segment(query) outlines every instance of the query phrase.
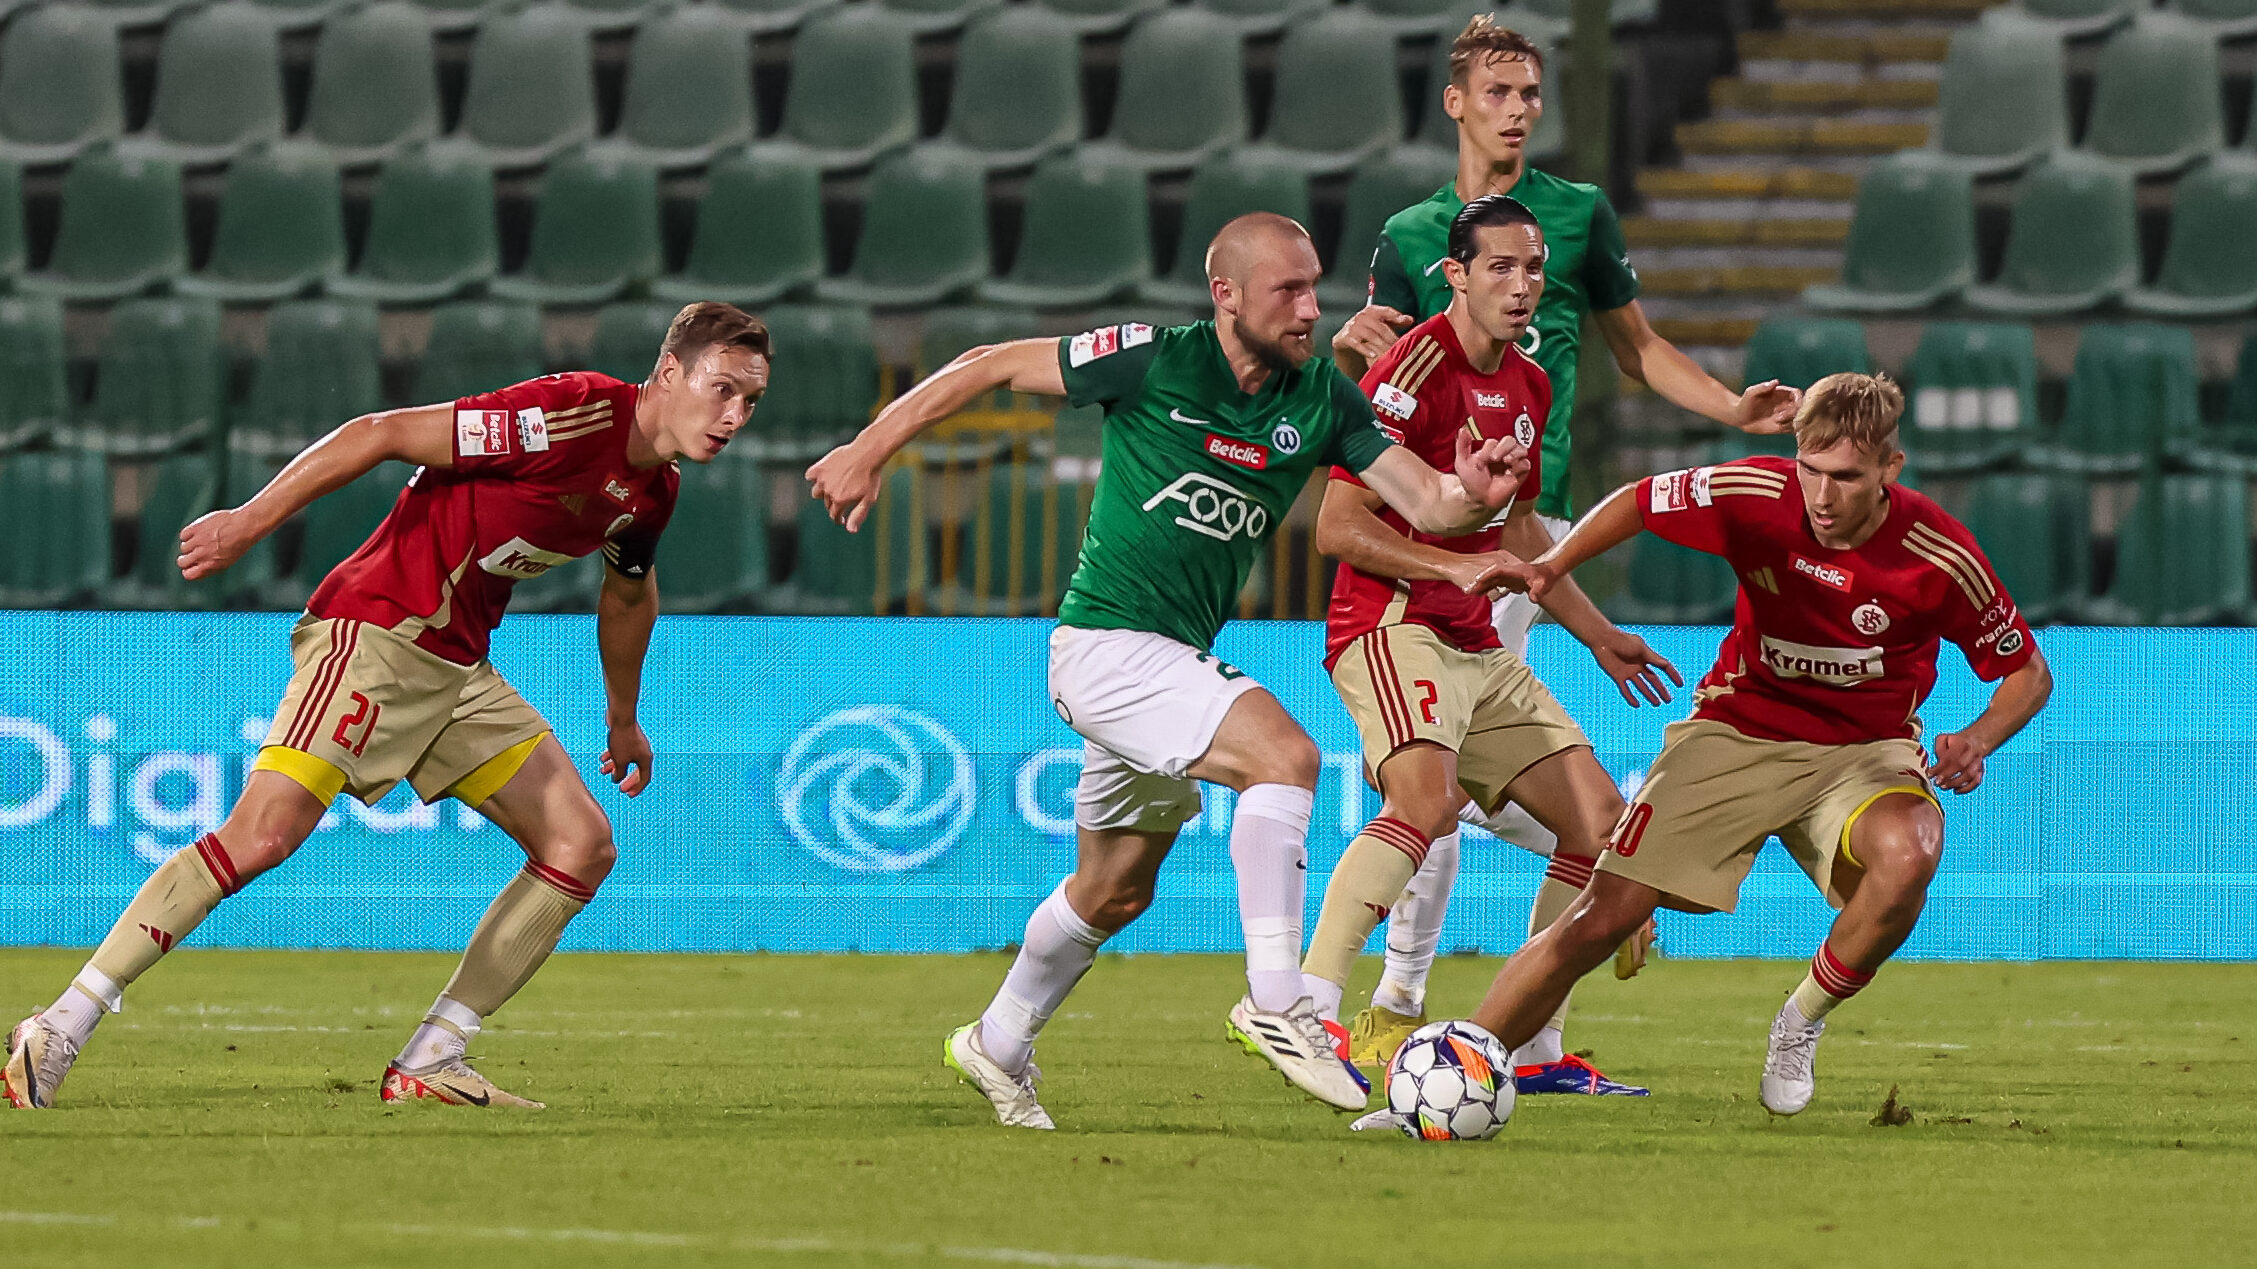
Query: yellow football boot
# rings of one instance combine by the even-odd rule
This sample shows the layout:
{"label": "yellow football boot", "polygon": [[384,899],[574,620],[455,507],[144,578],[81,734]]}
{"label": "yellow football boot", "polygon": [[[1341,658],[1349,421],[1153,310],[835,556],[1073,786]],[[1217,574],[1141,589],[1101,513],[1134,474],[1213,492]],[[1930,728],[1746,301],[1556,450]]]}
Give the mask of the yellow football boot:
{"label": "yellow football boot", "polygon": [[1360,1066],[1385,1067],[1403,1041],[1428,1021],[1423,1011],[1414,1017],[1372,1005],[1360,1011],[1354,1018],[1349,1029],[1351,1061]]}

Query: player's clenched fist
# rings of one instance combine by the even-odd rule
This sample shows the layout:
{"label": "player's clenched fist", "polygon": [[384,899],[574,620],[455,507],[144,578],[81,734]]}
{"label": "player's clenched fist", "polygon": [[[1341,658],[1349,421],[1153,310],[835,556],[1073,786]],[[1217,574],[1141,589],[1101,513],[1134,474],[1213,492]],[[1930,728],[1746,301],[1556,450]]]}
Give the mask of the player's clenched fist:
{"label": "player's clenched fist", "polygon": [[1986,752],[1978,743],[1962,733],[1946,733],[1936,737],[1934,744],[1934,760],[1927,772],[1938,787],[1960,794],[1972,792],[1983,781]]}
{"label": "player's clenched fist", "polygon": [[1388,306],[1371,304],[1358,311],[1333,337],[1332,344],[1335,359],[1351,377],[1357,377],[1388,350],[1414,322],[1414,318]]}
{"label": "player's clenched fist", "polygon": [[241,558],[255,541],[241,530],[237,511],[224,509],[211,512],[197,519],[181,531],[177,564],[186,580],[193,581],[215,574],[227,568]]}
{"label": "player's clenched fist", "polygon": [[649,739],[637,723],[613,724],[608,729],[607,745],[600,759],[600,769],[626,796],[635,797],[650,784],[653,752]]}
{"label": "player's clenched fist", "polygon": [[831,518],[851,531],[858,531],[880,489],[879,465],[867,461],[851,442],[834,449],[806,470],[805,476],[811,483],[813,496],[823,502]]}
{"label": "player's clenched fist", "polygon": [[1530,469],[1527,449],[1514,438],[1493,438],[1476,444],[1470,431],[1460,428],[1455,435],[1455,472],[1467,493],[1490,509],[1502,509],[1513,501]]}

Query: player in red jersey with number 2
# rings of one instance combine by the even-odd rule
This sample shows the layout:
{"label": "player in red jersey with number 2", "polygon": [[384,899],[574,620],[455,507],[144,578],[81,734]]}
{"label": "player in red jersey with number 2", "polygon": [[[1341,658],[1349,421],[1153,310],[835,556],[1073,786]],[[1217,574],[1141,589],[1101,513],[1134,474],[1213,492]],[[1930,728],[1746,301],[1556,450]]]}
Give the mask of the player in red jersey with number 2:
{"label": "player in red jersey with number 2", "polygon": [[[1814,1054],[1829,1011],[1863,987],[1913,930],[1942,854],[1944,822],[1935,789],[1968,794],[1982,782],[1985,758],[2032,720],[2051,693],[2051,675],[2028,627],[1969,531],[1927,497],[1899,485],[1901,392],[1885,378],[1839,373],[1812,385],[1795,419],[1796,458],[1757,457],[1654,476],[1619,489],[1538,560],[1504,569],[1539,602],[1573,568],[1643,531],[1728,559],[1740,580],[1734,625],[1714,667],[1696,688],[1693,716],[1669,726],[1662,749],[1579,900],[1506,962],[1473,1019],[1511,1046],[1531,1037],[1581,975],[1601,962],[1663,902],[1696,911],[1731,911],[1757,850],[1775,833],[1840,915],[1773,1025],[1761,1085],[1762,1103],[1775,1115],[1801,1112],[1814,1094]],[[1980,717],[1922,750],[1919,707],[1934,685],[1939,642],[1958,643],[1978,677],[2000,683]]]}

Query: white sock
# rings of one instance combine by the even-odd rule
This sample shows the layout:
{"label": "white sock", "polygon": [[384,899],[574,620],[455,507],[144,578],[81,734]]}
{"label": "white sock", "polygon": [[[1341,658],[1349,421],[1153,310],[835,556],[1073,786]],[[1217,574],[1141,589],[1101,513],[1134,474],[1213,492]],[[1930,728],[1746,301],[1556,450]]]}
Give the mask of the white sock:
{"label": "white sock", "polygon": [[1272,1012],[1286,1011],[1305,995],[1300,967],[1307,869],[1305,841],[1313,807],[1314,791],[1291,785],[1269,783],[1250,786],[1238,797],[1230,838],[1230,853],[1236,874],[1242,925],[1246,946],[1249,992],[1256,1008]]}
{"label": "white sock", "polygon": [[122,1008],[122,991],[113,980],[90,966],[81,970],[78,976],[40,1016],[49,1027],[71,1039],[74,1045],[83,1048],[105,1014]]}
{"label": "white sock", "polygon": [[1381,986],[1373,993],[1372,1005],[1409,1016],[1422,1014],[1427,980],[1435,958],[1451,892],[1459,865],[1461,835],[1455,831],[1433,840],[1426,857],[1390,915],[1387,929],[1385,965]]}
{"label": "white sock", "polygon": [[394,1061],[394,1065],[404,1070],[422,1070],[465,1055],[470,1041],[481,1031],[482,1018],[468,1007],[442,994],[435,1001],[425,1021],[419,1025]]}
{"label": "white sock", "polygon": [[1344,987],[1316,975],[1303,974],[1302,979],[1303,994],[1310,998],[1320,1017],[1330,1021],[1338,1021]]}
{"label": "white sock", "polygon": [[1534,1066],[1560,1061],[1564,1056],[1563,1032],[1559,1027],[1547,1026],[1538,1032],[1536,1036],[1513,1052],[1512,1058],[1516,1067]]}
{"label": "white sock", "polygon": [[1084,921],[1069,905],[1063,881],[1036,908],[1027,925],[1022,946],[1001,987],[980,1019],[981,1048],[1008,1072],[1021,1072],[1029,1062],[1036,1036],[1092,964],[1097,950],[1110,935]]}

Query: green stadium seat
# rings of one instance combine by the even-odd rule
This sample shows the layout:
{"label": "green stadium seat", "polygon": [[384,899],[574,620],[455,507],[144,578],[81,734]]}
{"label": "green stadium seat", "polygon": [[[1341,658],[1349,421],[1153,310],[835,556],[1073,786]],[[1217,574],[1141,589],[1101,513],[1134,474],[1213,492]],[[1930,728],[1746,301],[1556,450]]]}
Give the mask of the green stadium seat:
{"label": "green stadium seat", "polygon": [[274,306],[267,315],[265,349],[253,375],[248,401],[230,432],[230,448],[269,457],[288,457],[351,419],[383,408],[377,310],[365,302],[324,299],[291,301]]}
{"label": "green stadium seat", "polygon": [[969,289],[990,273],[983,169],[946,147],[917,147],[881,159],[869,178],[861,232],[847,274],[817,282],[816,294],[825,301],[899,307],[933,304]]}
{"label": "green stadium seat", "polygon": [[326,147],[337,162],[350,167],[390,160],[407,145],[437,136],[440,117],[440,97],[431,31],[418,7],[395,0],[386,0],[346,12],[324,24],[315,50],[303,136]]}
{"label": "green stadium seat", "polygon": [[716,4],[691,4],[665,12],[640,24],[629,47],[623,109],[618,130],[601,145],[622,148],[643,162],[664,169],[700,168],[725,148],[748,143],[754,132],[748,37]]}
{"label": "green stadium seat", "polygon": [[1251,211],[1268,211],[1288,216],[1305,225],[1311,220],[1308,176],[1300,168],[1272,160],[1257,150],[1228,151],[1202,165],[1192,178],[1172,267],[1166,276],[1143,283],[1138,288],[1139,297],[1151,303],[1205,308],[1212,300],[1204,265],[1204,251],[1224,223]]}
{"label": "green stadium seat", "polygon": [[1941,322],[1928,324],[1905,369],[1908,402],[1905,444],[1927,472],[1950,475],[2013,462],[2037,444],[2039,435],[2035,400],[2038,370],[2033,329],[2023,325]]}
{"label": "green stadium seat", "polygon": [[438,404],[512,385],[545,374],[540,313],[532,305],[487,301],[457,301],[433,310],[429,340],[416,372],[414,398],[418,404]]}
{"label": "green stadium seat", "polygon": [[[299,605],[328,574],[359,549],[388,515],[415,469],[406,463],[387,461],[355,480],[310,504],[302,515],[303,532],[299,545],[296,567],[291,571],[292,593],[284,599],[291,606]],[[240,496],[231,489],[230,501]]]}
{"label": "green stadium seat", "polygon": [[72,409],[67,377],[62,304],[50,297],[0,296],[0,451],[38,444],[66,422]]}
{"label": "green stadium seat", "polygon": [[1386,220],[1397,211],[1424,200],[1455,177],[1455,162],[1445,152],[1425,147],[1398,146],[1358,166],[1346,192],[1341,232],[1332,267],[1320,285],[1320,297],[1326,309],[1360,309],[1368,298],[1371,258]]}
{"label": "green stadium seat", "polygon": [[[1460,0],[1351,0],[1363,11],[1386,25],[1396,38],[1439,37],[1455,38],[1476,8]],[[1514,13],[1503,16],[1508,26],[1521,14]]]}
{"label": "green stadium seat", "polygon": [[124,112],[119,42],[114,24],[88,5],[46,4],[18,12],[0,34],[0,161],[43,165],[71,160],[92,143],[115,140],[123,131]]}
{"label": "green stadium seat", "polygon": [[1230,24],[1241,37],[1275,35],[1323,11],[1325,0],[1197,0],[1198,7],[1216,15]]}
{"label": "green stadium seat", "polygon": [[2224,120],[2217,40],[2204,28],[2168,13],[2146,13],[2108,39],[2100,57],[2091,120],[2083,145],[2093,153],[2117,163],[2138,175],[2151,176],[2173,173],[2224,146]]}
{"label": "green stadium seat", "polygon": [[2250,607],[2250,528],[2246,477],[2215,475],[2173,475],[2143,480],[2139,499],[2119,525],[2111,584],[2082,614],[2092,624],[2185,626],[2247,621]]}
{"label": "green stadium seat", "polygon": [[617,33],[636,28],[644,21],[663,12],[668,7],[664,0],[562,0],[566,15],[593,33]]}
{"label": "green stadium seat", "polygon": [[83,302],[113,300],[139,294],[165,284],[187,270],[187,249],[181,176],[178,166],[165,160],[125,154],[106,142],[90,148],[73,162],[63,178],[60,220],[46,271],[26,276],[19,286],[28,291]]}
{"label": "green stadium seat", "polygon": [[2017,316],[2061,316],[2086,310],[2119,297],[2140,281],[2134,183],[2126,170],[2076,152],[2057,153],[2024,177],[2015,197],[2002,270],[1995,282],[1968,288],[1965,301],[1978,312]]}
{"label": "green stadium seat", "polygon": [[1118,87],[1110,134],[1093,146],[1112,158],[1154,169],[1188,169],[1247,136],[1249,121],[1242,42],[1228,22],[1202,9],[1164,8],[1138,20],[1130,30],[1121,48]]}
{"label": "green stadium seat", "polygon": [[715,6],[749,34],[776,34],[794,30],[810,17],[838,7],[844,0],[714,0]]}
{"label": "green stadium seat", "polygon": [[[213,609],[221,606],[230,587],[248,576],[243,567],[253,561],[248,557],[216,578],[190,583],[182,579],[177,564],[180,531],[190,522],[218,506],[218,475],[212,454],[176,454],[153,463],[111,468],[113,486],[121,485],[130,471],[139,490],[132,563],[124,574],[106,581],[99,599],[104,607],[116,609]],[[112,508],[126,504],[122,492],[114,490],[108,497]]]}
{"label": "green stadium seat", "polygon": [[514,5],[515,0],[413,0],[433,34],[457,34],[475,30],[489,18],[507,11]]}
{"label": "green stadium seat", "polygon": [[252,144],[280,137],[284,122],[284,101],[279,42],[273,22],[255,5],[231,1],[188,13],[167,26],[158,53],[154,103],[146,130],[120,142],[136,151],[186,165],[226,164]]}
{"label": "green stadium seat", "polygon": [[1682,547],[1650,534],[1641,534],[1631,543],[1623,590],[1602,607],[1614,621],[1627,624],[1709,624],[1725,620],[1732,611],[1737,584],[1730,565],[1719,557]]}
{"label": "green stadium seat", "polygon": [[98,350],[92,404],[83,416],[56,430],[57,441],[70,447],[121,456],[153,456],[216,441],[224,424],[228,366],[220,335],[220,308],[210,300],[179,298],[139,298],[115,304]]}
{"label": "green stadium seat", "polygon": [[551,2],[494,15],[480,25],[471,51],[466,91],[457,135],[486,163],[500,170],[540,167],[565,150],[593,137],[596,122],[592,50],[588,31],[559,4]]}
{"label": "green stadium seat", "polygon": [[943,140],[967,152],[989,169],[1028,166],[1050,152],[1080,139],[1083,124],[1078,36],[1072,24],[1050,10],[1032,5],[1014,5],[986,12],[972,22],[959,41],[949,114]]}
{"label": "green stadium seat", "polygon": [[2074,617],[2086,599],[2090,579],[2089,486],[2081,478],[2025,474],[1991,474],[1972,483],[1963,522],[1977,540],[2021,612],[2033,625]]}
{"label": "green stadium seat", "polygon": [[804,21],[794,41],[791,70],[779,132],[762,146],[785,147],[802,154],[826,171],[865,167],[883,153],[913,141],[917,135],[916,85],[912,41],[908,29],[876,4],[859,3],[826,12]]}
{"label": "green stadium seat", "polygon": [[121,29],[148,27],[161,25],[194,5],[195,0],[82,0],[83,7]]}
{"label": "green stadium seat", "polygon": [[933,373],[970,349],[1035,337],[1039,329],[1035,314],[1025,309],[983,306],[967,306],[932,309],[924,313],[915,369],[920,377]]}
{"label": "green stadium seat", "polygon": [[1027,187],[1024,226],[1012,268],[1006,276],[979,283],[980,297],[995,303],[1041,308],[1077,308],[1100,303],[1130,291],[1152,277],[1152,267],[1145,170],[1087,150],[1054,156],[1037,168]]}
{"label": "green stadium seat", "polygon": [[977,16],[1002,4],[1005,0],[877,0],[878,5],[916,35],[938,35],[957,30]]}
{"label": "green stadium seat", "polygon": [[14,163],[0,159],[0,288],[10,287],[25,271],[27,249],[24,220],[24,204],[21,169]]}
{"label": "green stadium seat", "polygon": [[[1609,8],[1610,25],[1617,28],[1652,23],[1658,19],[1660,8],[1659,0],[1611,0]],[[1566,23],[1572,15],[1573,0],[1518,0],[1512,11],[1505,15],[1509,26],[1512,19],[1522,19],[1531,15],[1559,23]]]}
{"label": "green stadium seat", "polygon": [[346,259],[342,191],[337,168],[322,148],[308,143],[285,141],[262,145],[230,166],[220,202],[212,251],[203,271],[177,280],[178,291],[232,302],[273,301],[312,290],[344,270]]}
{"label": "green stadium seat", "polygon": [[653,169],[637,161],[582,151],[551,165],[542,179],[524,272],[496,277],[489,288],[496,297],[548,304],[594,304],[608,301],[657,275],[662,265],[657,179]]}
{"label": "green stadium seat", "polygon": [[754,611],[770,589],[768,494],[771,474],[756,463],[728,455],[707,464],[682,462],[680,488],[674,511],[659,544],[655,570],[665,611],[698,613]]}
{"label": "green stadium seat", "polygon": [[783,305],[764,311],[774,353],[770,387],[752,416],[745,436],[732,443],[732,450],[749,439],[751,451],[785,462],[814,459],[868,423],[876,406],[879,369],[868,311],[856,308],[812,305]]}
{"label": "green stadium seat", "polygon": [[2204,26],[2214,38],[2239,40],[2257,35],[2257,0],[2171,0],[2167,9],[2186,19]]}
{"label": "green stadium seat", "polygon": [[1842,283],[1814,285],[1804,291],[1804,304],[1820,311],[1895,313],[1927,308],[1958,294],[1975,281],[1976,242],[1973,188],[1969,174],[1925,151],[1906,151],[1877,162],[1861,180],[1845,253]]}
{"label": "green stadium seat", "polygon": [[70,606],[93,598],[110,576],[111,538],[109,492],[103,458],[90,453],[24,453],[0,456],[0,502],[8,506],[13,532],[9,550],[0,554],[0,608],[52,608]]}
{"label": "green stadium seat", "polygon": [[2239,354],[2236,373],[2231,386],[2226,418],[2229,425],[2247,427],[2257,433],[2257,332],[2244,337]]}
{"label": "green stadium seat", "polygon": [[2145,5],[2145,0],[2018,0],[2018,16],[2043,24],[2059,39],[2072,39],[2100,35],[2131,19],[2134,13]]}
{"label": "green stadium seat", "polygon": [[1751,384],[1775,379],[1789,387],[1807,389],[1819,379],[1838,372],[1871,373],[1872,364],[1862,323],[1847,319],[1818,319],[1783,316],[1766,319],[1748,341],[1743,379]]}
{"label": "green stadium seat", "polygon": [[2126,306],[2136,312],[2174,319],[2225,317],[2257,310],[2257,193],[2257,154],[2226,152],[2179,180],[2174,191],[2170,237],[2160,272],[2153,286],[2136,288],[2125,297]]}
{"label": "green stadium seat", "polygon": [[824,245],[819,172],[806,157],[764,149],[726,153],[709,167],[706,192],[699,202],[685,269],[653,281],[652,294],[677,303],[717,300],[743,305],[761,305],[811,286],[824,271]]}
{"label": "green stadium seat", "polygon": [[630,383],[642,383],[652,374],[665,336],[679,307],[671,304],[636,301],[625,301],[605,305],[596,313],[594,333],[584,368]]}
{"label": "green stadium seat", "polygon": [[1316,175],[1345,172],[1403,138],[1402,95],[1395,68],[1395,46],[1386,25],[1354,8],[1333,8],[1310,20],[1294,23],[1280,43],[1269,124],[1261,148]]}
{"label": "green stadium seat", "polygon": [[2191,328],[2156,324],[2090,325],[2083,331],[2069,382],[2064,416],[2053,445],[2031,454],[2031,460],[2046,469],[2120,475],[2153,468],[2164,456],[2182,454],[2200,442],[2200,415],[2195,347]]}
{"label": "green stadium seat", "polygon": [[897,611],[911,593],[924,591],[926,583],[926,546],[920,523],[919,472],[905,464],[887,473],[884,490],[859,532],[850,533],[831,520],[819,500],[802,498],[795,516],[796,542],[790,577],[772,596],[777,611],[830,616],[882,614]]}
{"label": "green stadium seat", "polygon": [[498,270],[499,249],[494,212],[494,181],[490,171],[461,146],[443,142],[409,147],[379,169],[370,203],[368,231],[357,269],[330,281],[326,288],[335,295],[401,305],[436,303],[488,282]]}
{"label": "green stadium seat", "polygon": [[1988,175],[2016,172],[2069,142],[2067,75],[2061,40],[2049,27],[2026,20],[2016,10],[1992,10],[1981,20],[1963,27],[1952,35],[1939,86],[1939,112],[1932,146],[1939,155],[1973,174]]}
{"label": "green stadium seat", "polygon": [[322,26],[350,6],[355,0],[247,0],[250,4],[280,32],[295,33],[313,30]]}
{"label": "green stadium seat", "polygon": [[[1543,101],[1545,106],[1523,150],[1528,159],[1539,162],[1563,156],[1566,143],[1566,83],[1568,64],[1563,54],[1564,26],[1524,11],[1506,13],[1510,25],[1537,44],[1542,54],[1545,73]],[[1449,67],[1450,39],[1437,39],[1435,53],[1423,95],[1424,105],[1416,136],[1417,144],[1444,152],[1454,159],[1458,146],[1457,124],[1446,112],[1443,95],[1450,82]]]}
{"label": "green stadium seat", "polygon": [[1035,0],[1041,5],[1064,18],[1082,35],[1104,35],[1117,33],[1142,16],[1166,7],[1167,0]]}

